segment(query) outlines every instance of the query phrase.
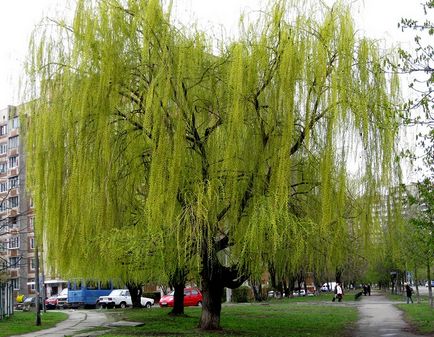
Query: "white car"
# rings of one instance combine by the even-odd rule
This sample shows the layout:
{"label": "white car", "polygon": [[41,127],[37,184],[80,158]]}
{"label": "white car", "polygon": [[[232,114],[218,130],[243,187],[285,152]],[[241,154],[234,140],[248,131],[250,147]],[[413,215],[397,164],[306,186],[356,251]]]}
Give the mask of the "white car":
{"label": "white car", "polygon": [[57,297],[57,308],[67,308],[68,306],[68,288],[64,288]]}
{"label": "white car", "polygon": [[[128,289],[115,289],[107,296],[100,296],[98,302],[99,308],[111,308],[116,307],[125,308],[129,306],[132,306],[132,302],[130,294]],[[154,299],[151,298],[141,297],[141,303],[142,307],[150,308],[154,303]]]}
{"label": "white car", "polygon": [[314,296],[314,293],[313,293],[309,291],[308,290],[306,294],[306,291],[303,289],[299,289],[301,290],[297,290],[293,292],[293,296],[295,297],[302,296]]}

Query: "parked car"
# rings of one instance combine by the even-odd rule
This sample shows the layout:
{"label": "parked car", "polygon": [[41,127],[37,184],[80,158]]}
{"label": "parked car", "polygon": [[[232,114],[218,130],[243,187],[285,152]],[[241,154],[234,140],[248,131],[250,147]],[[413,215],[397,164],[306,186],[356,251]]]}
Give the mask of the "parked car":
{"label": "parked car", "polygon": [[[184,306],[201,306],[202,304],[202,295],[199,289],[195,288],[185,288],[184,291]],[[173,291],[169,293],[169,294],[162,297],[159,302],[160,307],[173,307],[174,305],[174,291]]]}
{"label": "parked car", "polygon": [[293,296],[313,296],[316,295],[312,292],[308,290],[306,294],[306,291],[303,289],[299,289],[301,290],[296,290],[293,292]]}
{"label": "parked car", "polygon": [[[434,287],[434,280],[432,280],[431,283],[431,287]],[[425,284],[425,288],[426,287],[430,286],[428,284],[428,280]]]}
{"label": "parked car", "polygon": [[45,300],[45,305],[46,309],[56,309],[57,307],[58,302],[57,295],[53,295]]}
{"label": "parked car", "polygon": [[[107,296],[100,296],[98,302],[100,308],[112,308],[116,307],[125,308],[129,306],[132,306],[132,302],[129,290],[127,289],[115,289]],[[141,306],[143,307],[150,308],[154,303],[154,299],[149,298],[145,297],[141,297]]]}
{"label": "parked car", "polygon": [[269,290],[267,294],[269,298],[274,298],[274,297],[278,298],[285,297],[285,292],[281,293],[282,292],[278,291],[271,290],[270,292]]}
{"label": "parked car", "polygon": [[[36,307],[36,297],[34,296],[30,297],[27,297],[22,304],[22,310],[25,311],[30,311],[31,309]],[[39,297],[39,304],[41,308],[42,306],[42,299],[43,298]]]}
{"label": "parked car", "polygon": [[57,308],[65,308],[69,307],[68,302],[68,288],[64,288],[60,293],[57,297]]}

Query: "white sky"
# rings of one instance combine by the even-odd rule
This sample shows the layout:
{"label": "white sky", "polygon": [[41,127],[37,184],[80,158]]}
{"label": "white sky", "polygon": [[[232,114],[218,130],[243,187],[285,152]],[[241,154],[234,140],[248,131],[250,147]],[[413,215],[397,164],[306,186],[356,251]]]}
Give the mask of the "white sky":
{"label": "white sky", "polygon": [[[34,26],[40,22],[41,18],[45,15],[53,16],[56,12],[70,7],[68,0],[0,0],[0,109],[10,104],[12,105],[21,103],[18,94],[18,85],[28,45],[30,34]],[[409,35],[403,34],[396,26],[401,17],[409,17],[414,18],[422,14],[421,0],[353,0],[354,15],[358,28],[368,36],[384,40],[389,45],[399,40],[403,41],[409,39]],[[213,28],[220,32],[222,28],[229,34],[233,34],[237,29],[240,12],[252,13],[264,7],[266,0],[174,0],[174,13],[188,24],[197,19],[200,28],[210,32]],[[334,0],[324,0],[331,4]]]}
{"label": "white sky", "polygon": [[[43,16],[57,16],[56,12],[61,12],[71,7],[70,3],[75,0],[0,0],[0,109],[10,105],[16,105],[21,103],[19,96],[19,81],[22,76],[22,67],[27,51],[30,34],[35,25],[39,23]],[[357,29],[364,35],[381,40],[382,46],[389,47],[399,44],[407,48],[413,39],[414,32],[402,33],[397,24],[402,17],[424,19],[421,0],[346,0],[351,2]],[[221,36],[222,28],[226,35],[234,35],[237,30],[240,14],[243,12],[254,16],[257,11],[264,8],[269,0],[174,0],[173,12],[184,24],[188,25],[197,21],[200,29],[210,33],[215,30],[217,36]],[[403,148],[414,145],[414,132],[410,130],[410,134],[404,136],[401,140]],[[322,0],[328,4],[332,4],[335,0]],[[310,0],[319,3],[321,0]]]}

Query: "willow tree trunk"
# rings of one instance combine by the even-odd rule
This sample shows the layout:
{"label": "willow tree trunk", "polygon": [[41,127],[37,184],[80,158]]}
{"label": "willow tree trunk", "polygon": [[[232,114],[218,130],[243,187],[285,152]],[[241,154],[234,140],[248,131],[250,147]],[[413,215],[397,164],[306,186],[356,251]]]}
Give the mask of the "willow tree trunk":
{"label": "willow tree trunk", "polygon": [[140,308],[142,307],[141,302],[142,290],[142,286],[138,284],[130,283],[126,283],[127,287],[130,293],[131,298],[132,302],[132,307],[135,308]]}
{"label": "willow tree trunk", "polygon": [[220,321],[224,288],[226,287],[232,289],[238,288],[240,286],[248,279],[249,275],[246,274],[242,275],[236,266],[228,267],[221,265],[214,253],[212,258],[208,260],[208,255],[206,252],[203,257],[203,265],[201,273],[201,280],[203,300],[202,303],[202,311],[199,324],[199,328],[203,330],[220,330]]}
{"label": "willow tree trunk", "polygon": [[174,306],[171,312],[170,311],[170,315],[183,315],[184,313],[184,295],[185,281],[183,282],[179,282],[174,284]]}
{"label": "willow tree trunk", "polygon": [[202,277],[202,294],[203,296],[202,311],[200,319],[199,328],[203,330],[217,330],[221,329],[220,327],[221,305],[223,293],[224,288],[218,277],[212,278],[206,278]]}

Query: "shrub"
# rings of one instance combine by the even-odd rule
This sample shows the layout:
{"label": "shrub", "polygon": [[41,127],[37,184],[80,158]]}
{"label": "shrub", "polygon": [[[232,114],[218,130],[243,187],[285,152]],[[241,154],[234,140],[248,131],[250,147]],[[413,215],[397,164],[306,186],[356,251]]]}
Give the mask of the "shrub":
{"label": "shrub", "polygon": [[157,292],[143,292],[142,295],[144,297],[150,298],[154,299],[155,303],[158,303],[161,297],[161,296],[160,292],[156,291]]}
{"label": "shrub", "polygon": [[252,300],[253,296],[252,291],[249,287],[245,286],[243,286],[236,289],[233,289],[232,294],[232,301],[236,303],[244,303],[249,302]]}

